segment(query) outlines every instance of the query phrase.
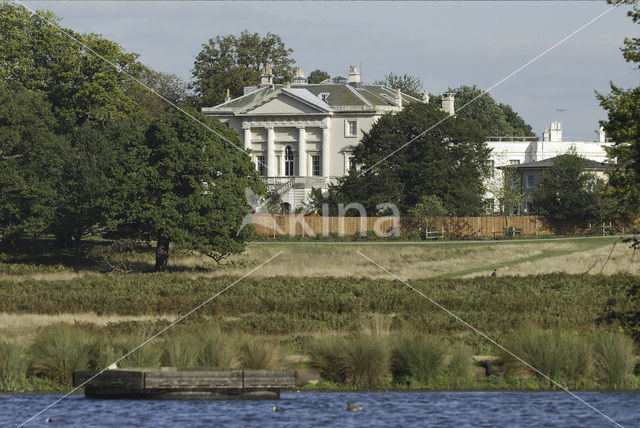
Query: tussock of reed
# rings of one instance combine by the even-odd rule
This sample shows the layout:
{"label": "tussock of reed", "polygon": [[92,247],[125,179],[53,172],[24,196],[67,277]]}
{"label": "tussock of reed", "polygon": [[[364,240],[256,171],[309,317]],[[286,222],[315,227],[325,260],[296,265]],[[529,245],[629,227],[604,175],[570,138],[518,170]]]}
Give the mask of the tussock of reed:
{"label": "tussock of reed", "polygon": [[91,349],[91,338],[86,332],[79,328],[61,325],[44,328],[27,351],[29,361],[28,374],[46,377],[61,384],[66,384],[70,383],[72,371],[89,368]]}
{"label": "tussock of reed", "polygon": [[[238,366],[239,350],[236,338],[222,333],[219,329],[202,326],[197,326],[186,329],[178,330],[166,336],[163,342],[163,365],[181,368],[234,368]],[[252,349],[255,358],[258,359],[258,351]],[[272,364],[267,359],[260,364]],[[263,357],[267,350],[261,348]]]}
{"label": "tussock of reed", "polygon": [[8,343],[4,341],[0,341],[0,391],[7,392],[18,392],[20,389],[23,382],[26,378],[25,376],[27,368],[27,364],[21,348],[17,345]]}
{"label": "tussock of reed", "polygon": [[608,332],[601,332],[596,334],[593,340],[594,354],[594,362],[595,374],[601,382],[609,388],[614,389],[622,388],[629,386],[636,359],[632,340],[628,337],[618,333]]}
{"label": "tussock of reed", "polygon": [[446,348],[440,339],[430,336],[423,335],[416,333],[406,333],[398,336],[394,347],[392,368],[394,379],[401,381],[413,378],[417,381],[427,383],[434,377],[442,372],[444,365],[446,353]]}
{"label": "tussock of reed", "polygon": [[276,370],[282,368],[283,362],[282,356],[277,346],[265,340],[257,339],[245,339],[240,347],[240,355],[239,359],[240,363],[240,367],[247,369],[270,370]]}
{"label": "tussock of reed", "polygon": [[453,348],[452,353],[448,362],[446,369],[451,386],[456,386],[460,385],[461,381],[469,375],[472,359],[472,351],[470,347],[464,345],[460,345]]}
{"label": "tussock of reed", "polygon": [[323,379],[358,387],[375,388],[382,386],[389,377],[391,364],[391,350],[388,340],[368,335],[362,335],[349,338],[327,338],[314,342],[310,347],[311,363],[314,368],[318,369]]}

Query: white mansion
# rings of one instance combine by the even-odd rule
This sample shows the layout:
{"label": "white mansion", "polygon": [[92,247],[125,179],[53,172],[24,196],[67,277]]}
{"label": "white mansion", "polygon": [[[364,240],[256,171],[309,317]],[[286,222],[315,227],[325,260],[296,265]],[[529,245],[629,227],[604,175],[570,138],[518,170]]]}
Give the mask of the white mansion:
{"label": "white mansion", "polygon": [[302,71],[298,69],[290,85],[277,85],[272,83],[273,76],[268,65],[259,86],[245,88],[244,95],[214,107],[201,108],[204,114],[211,115],[239,132],[243,139],[245,149],[250,149],[255,163],[270,191],[276,191],[289,209],[304,205],[312,187],[326,188],[329,182],[347,174],[352,166],[352,149],[380,116],[388,112],[398,112],[408,103],[425,101],[383,86],[362,84],[358,67],[351,66],[348,79],[340,77],[317,84],[308,84]]}
{"label": "white mansion", "polygon": [[[214,117],[239,132],[243,139],[245,149],[250,151],[259,172],[270,191],[278,193],[286,208],[293,209],[305,204],[312,187],[324,188],[337,178],[346,175],[353,166],[352,152],[365,132],[369,131],[377,119],[387,112],[397,112],[410,103],[430,101],[427,92],[419,99],[385,86],[362,84],[359,68],[351,65],[348,79],[339,77],[316,84],[308,84],[301,69],[297,69],[291,84],[281,85],[273,84],[273,76],[268,65],[262,76],[260,85],[245,88],[243,96],[233,99],[228,96],[226,101],[218,106],[201,108],[203,113]],[[552,122],[550,131],[545,129],[542,140],[510,137],[493,137],[486,143],[492,150],[490,158],[493,166],[512,165],[547,159],[567,152],[572,147],[585,158],[601,162],[606,159],[604,133],[599,131],[599,141],[587,142],[563,141],[560,122]],[[454,115],[454,95],[447,93],[442,96],[442,109]],[[486,194],[488,200],[494,195]]]}

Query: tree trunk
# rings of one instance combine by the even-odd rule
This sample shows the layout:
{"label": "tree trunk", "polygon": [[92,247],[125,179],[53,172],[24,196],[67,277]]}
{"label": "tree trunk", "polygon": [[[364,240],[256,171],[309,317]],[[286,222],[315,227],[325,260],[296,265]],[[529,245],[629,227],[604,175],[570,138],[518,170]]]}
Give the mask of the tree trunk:
{"label": "tree trunk", "polygon": [[169,249],[170,239],[164,235],[164,232],[160,232],[157,239],[156,254],[156,258],[155,271],[164,271],[167,266],[169,254]]}

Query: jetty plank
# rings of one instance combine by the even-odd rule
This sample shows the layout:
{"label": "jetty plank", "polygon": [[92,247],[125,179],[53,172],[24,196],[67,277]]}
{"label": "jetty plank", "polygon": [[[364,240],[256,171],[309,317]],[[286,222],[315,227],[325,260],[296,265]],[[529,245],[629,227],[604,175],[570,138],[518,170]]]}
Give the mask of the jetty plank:
{"label": "jetty plank", "polygon": [[140,371],[116,370],[107,370],[93,379],[89,381],[88,380],[98,372],[93,370],[86,370],[84,371],[75,371],[72,378],[73,386],[78,387],[87,381],[86,386],[104,388],[120,388],[127,391],[143,390],[144,386],[144,372]]}
{"label": "jetty plank", "polygon": [[296,370],[285,371],[253,370],[244,370],[244,388],[292,388],[296,386]]}
{"label": "jetty plank", "polygon": [[144,383],[145,389],[190,389],[213,388],[243,388],[243,378],[241,370],[220,370],[218,371],[186,371],[164,372],[151,371],[145,372]]}

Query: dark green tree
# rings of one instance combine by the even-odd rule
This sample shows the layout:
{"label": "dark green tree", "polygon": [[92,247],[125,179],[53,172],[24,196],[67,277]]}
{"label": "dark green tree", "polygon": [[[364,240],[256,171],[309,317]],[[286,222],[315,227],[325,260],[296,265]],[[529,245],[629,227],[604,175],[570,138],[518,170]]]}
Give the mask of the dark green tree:
{"label": "dark green tree", "polygon": [[[156,71],[145,67],[139,80],[147,87],[133,83],[126,91],[129,96],[146,109],[146,111],[156,116],[174,109],[175,108],[161,97],[178,106],[182,106],[191,102],[191,95],[188,87],[188,83],[175,74]],[[146,88],[152,88],[153,92]]]}
{"label": "dark green tree", "polygon": [[423,85],[421,79],[415,76],[407,74],[400,75],[389,72],[383,79],[374,81],[374,85],[383,85],[395,89],[399,89],[404,93],[418,98],[422,98]]}
{"label": "dark green tree", "polygon": [[[127,88],[134,84],[126,75],[140,76],[144,67],[136,61],[138,55],[125,52],[120,46],[96,34],[82,34],[63,28],[64,32],[82,43],[76,42],[61,32],[54,24],[59,25],[59,19],[50,12],[39,12],[44,18],[31,14],[25,7],[4,2],[0,6],[0,77],[0,81],[18,82],[28,89],[43,92],[50,103],[58,124],[57,133],[66,133],[86,121],[95,121],[103,124],[114,119],[124,117],[142,108],[135,101],[126,95]],[[96,56],[93,51],[117,66],[117,68]]]}
{"label": "dark green tree", "polygon": [[[608,113],[607,120],[601,122],[608,136],[615,142],[613,146],[607,149],[609,157],[618,160],[609,172],[609,184],[605,194],[617,205],[620,215],[624,217],[634,217],[640,213],[640,126],[640,87],[625,89],[610,82],[611,91],[608,95],[597,94],[601,105]],[[626,38],[621,49],[626,62],[635,63],[640,69],[640,38]],[[628,13],[634,23],[640,23],[640,9],[635,2],[626,2],[634,5]]]}
{"label": "dark green tree", "polygon": [[16,83],[0,82],[0,236],[4,240],[10,237],[29,236],[37,236],[45,231],[50,226],[54,213],[56,198],[56,188],[59,182],[62,168],[61,152],[65,149],[64,141],[53,132],[56,125],[50,105],[42,94],[28,90]]}
{"label": "dark green tree", "polygon": [[509,105],[499,104],[487,93],[481,95],[483,91],[474,85],[472,86],[462,86],[456,89],[449,88],[449,92],[455,92],[455,110],[458,117],[474,121],[486,132],[488,136],[511,136],[532,137],[536,136],[532,129]]}
{"label": "dark green tree", "polygon": [[212,106],[222,103],[225,98],[226,90],[229,89],[232,97],[242,96],[244,86],[256,85],[260,82],[261,70],[265,69],[266,64],[270,64],[274,75],[274,83],[284,83],[292,78],[294,61],[290,56],[294,50],[286,47],[280,36],[268,32],[263,38],[257,33],[251,33],[245,29],[239,36],[230,35],[217,36],[202,45],[202,49],[196,58],[192,72],[193,80],[190,86],[194,89],[198,105],[203,106]]}
{"label": "dark green tree", "polygon": [[163,270],[167,266],[170,243],[177,248],[197,251],[219,261],[227,255],[243,251],[245,242],[251,235],[252,227],[240,228],[244,217],[249,213],[250,207],[245,198],[245,189],[250,189],[254,194],[265,195],[265,189],[250,158],[242,151],[223,140],[219,135],[241,147],[239,136],[216,120],[202,115],[192,109],[191,113],[215,131],[217,135],[181,113],[168,113],[153,120],[142,140],[137,136],[124,147],[129,154],[114,195],[117,205],[111,223],[124,236],[156,240],[156,270]]}
{"label": "dark green tree", "polygon": [[[477,215],[483,212],[483,179],[487,172],[487,162],[489,151],[485,144],[485,135],[479,127],[470,121],[453,117],[443,121],[439,126],[416,138],[435,123],[448,116],[434,103],[413,103],[397,114],[386,114],[382,116],[354,149],[354,156],[360,172],[353,171],[347,176],[339,180],[335,190],[339,199],[346,203],[355,202],[363,204],[368,214],[377,213],[376,206],[382,203],[395,203],[404,215],[427,195],[438,197],[447,212],[452,215]],[[415,137],[412,143],[400,148]]]}
{"label": "dark green tree", "polygon": [[327,72],[317,69],[311,72],[308,76],[307,81],[310,84],[315,84],[320,83],[326,80],[331,78],[331,76]]}
{"label": "dark green tree", "polygon": [[543,173],[543,181],[534,191],[532,195],[533,212],[542,216],[559,231],[563,231],[568,224],[593,219],[596,215],[595,211],[597,203],[597,179],[595,175],[586,171],[588,161],[574,153],[568,153],[554,158],[553,165]]}
{"label": "dark green tree", "polygon": [[68,138],[69,144],[62,153],[63,163],[61,178],[57,187],[56,208],[53,229],[58,243],[65,246],[69,246],[73,243],[77,256],[81,239],[91,233],[97,232],[96,228],[105,224],[112,183],[111,178],[116,164],[115,150],[102,127],[98,127],[89,123],[85,123],[72,131]]}

